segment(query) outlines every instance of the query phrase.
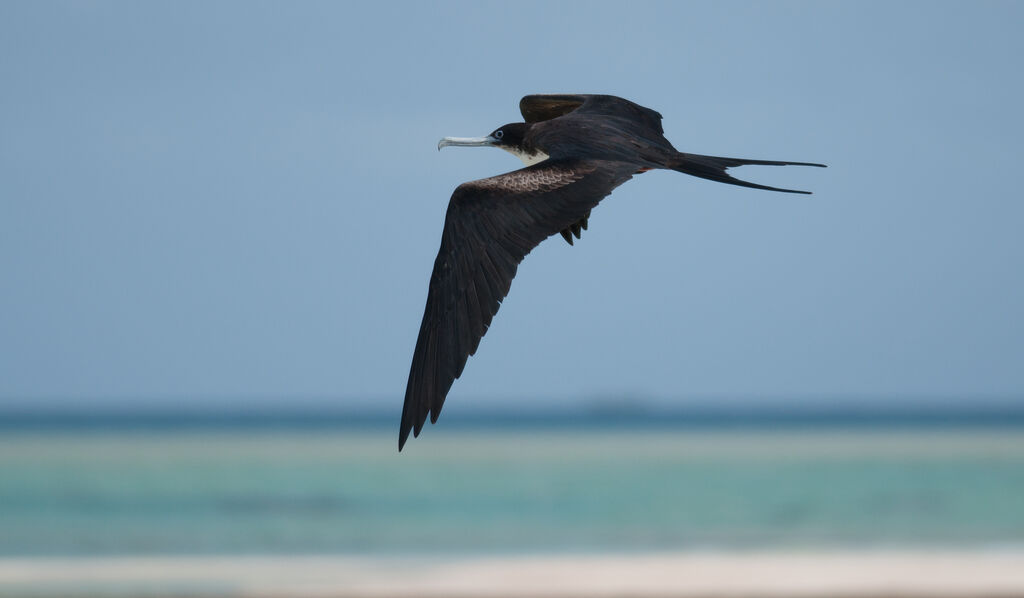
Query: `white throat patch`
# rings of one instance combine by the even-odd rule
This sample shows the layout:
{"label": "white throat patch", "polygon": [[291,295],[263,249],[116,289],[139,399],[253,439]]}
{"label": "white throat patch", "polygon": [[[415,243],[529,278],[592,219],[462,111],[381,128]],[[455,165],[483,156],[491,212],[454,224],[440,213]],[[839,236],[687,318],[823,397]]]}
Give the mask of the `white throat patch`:
{"label": "white throat patch", "polygon": [[530,166],[539,163],[549,158],[549,155],[539,150],[532,154],[524,152],[514,147],[507,147],[501,146],[501,148],[519,158],[526,166]]}

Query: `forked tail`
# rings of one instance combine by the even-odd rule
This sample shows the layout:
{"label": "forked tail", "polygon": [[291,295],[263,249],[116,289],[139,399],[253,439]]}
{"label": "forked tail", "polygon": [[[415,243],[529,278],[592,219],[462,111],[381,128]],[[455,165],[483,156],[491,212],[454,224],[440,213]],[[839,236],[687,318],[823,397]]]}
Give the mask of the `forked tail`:
{"label": "forked tail", "polygon": [[812,163],[741,159],[735,158],[719,157],[685,153],[677,153],[669,160],[668,168],[698,177],[729,184],[759,189],[791,193],[811,194],[807,191],[778,188],[744,181],[731,176],[725,172],[728,168],[747,165],[762,165],[777,166],[794,165],[803,166],[826,167],[824,164]]}

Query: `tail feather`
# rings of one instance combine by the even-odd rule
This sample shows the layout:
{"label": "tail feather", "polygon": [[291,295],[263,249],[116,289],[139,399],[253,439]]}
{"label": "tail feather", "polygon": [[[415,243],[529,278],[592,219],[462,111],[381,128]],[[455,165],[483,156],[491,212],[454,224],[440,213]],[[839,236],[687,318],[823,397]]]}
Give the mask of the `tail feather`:
{"label": "tail feather", "polygon": [[812,192],[806,191],[780,188],[752,183],[733,177],[725,172],[729,168],[747,165],[758,165],[781,166],[789,165],[823,167],[827,165],[814,163],[742,159],[701,155],[697,154],[677,153],[669,160],[668,167],[679,172],[719,182],[758,189],[790,193],[810,194]]}

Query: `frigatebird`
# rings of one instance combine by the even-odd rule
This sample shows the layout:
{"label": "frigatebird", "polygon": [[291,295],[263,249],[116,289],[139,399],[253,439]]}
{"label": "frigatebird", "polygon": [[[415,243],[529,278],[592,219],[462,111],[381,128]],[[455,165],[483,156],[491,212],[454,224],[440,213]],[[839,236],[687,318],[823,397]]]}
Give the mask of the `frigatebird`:
{"label": "frigatebird", "polygon": [[519,103],[525,122],[507,124],[480,138],[442,138],[437,149],[449,146],[495,146],[518,156],[527,166],[512,172],[459,185],[450,199],[440,244],[429,285],[425,311],[415,347],[400,424],[399,451],[411,432],[417,437],[428,417],[435,424],[449,389],[462,372],[469,356],[474,353],[508,291],[521,260],[544,239],[559,233],[571,246],[587,227],[591,210],[614,189],[635,175],[654,169],[668,169],[715,181],[752,188],[790,193],[810,192],[771,187],[737,179],[726,173],[728,168],[746,165],[794,165],[823,167],[823,164],[728,158],[678,152],[664,136],[660,113],[619,97],[604,95],[527,95]]}

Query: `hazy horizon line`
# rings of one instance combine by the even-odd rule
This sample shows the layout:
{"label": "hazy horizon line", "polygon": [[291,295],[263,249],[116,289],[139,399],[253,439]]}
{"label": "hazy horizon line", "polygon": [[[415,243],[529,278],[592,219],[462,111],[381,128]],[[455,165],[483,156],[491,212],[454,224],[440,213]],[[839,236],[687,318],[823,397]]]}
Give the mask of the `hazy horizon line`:
{"label": "hazy horizon line", "polygon": [[[592,401],[566,405],[480,405],[462,404],[446,409],[443,416],[446,425],[465,427],[588,427],[624,426],[647,427],[859,427],[925,427],[948,426],[1024,427],[1024,402],[951,403],[882,402],[790,403],[741,402],[668,404],[631,401]],[[378,427],[396,426],[401,403],[393,401],[374,405],[335,403],[282,403],[249,405],[236,403],[159,405],[149,403],[91,406],[82,404],[72,408],[51,405],[0,405],[0,429],[41,428],[100,428],[115,427],[171,428]]]}

